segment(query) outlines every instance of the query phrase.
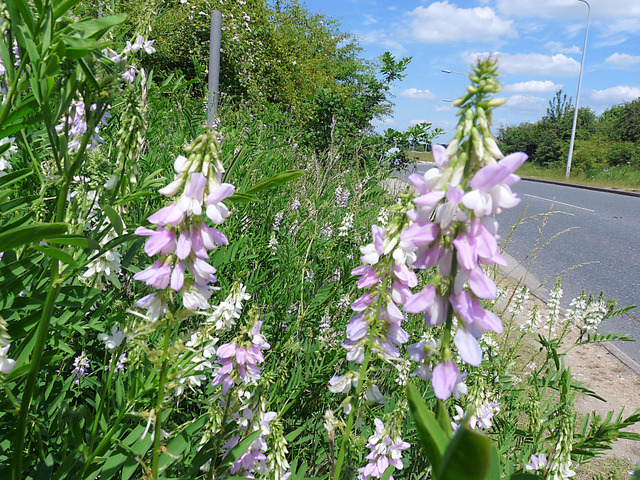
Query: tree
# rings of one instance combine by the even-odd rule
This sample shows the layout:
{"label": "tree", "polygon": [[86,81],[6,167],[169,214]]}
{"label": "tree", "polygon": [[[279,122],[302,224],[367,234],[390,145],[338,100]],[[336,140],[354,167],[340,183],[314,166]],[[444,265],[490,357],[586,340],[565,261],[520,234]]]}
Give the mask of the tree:
{"label": "tree", "polygon": [[352,72],[344,81],[338,81],[330,88],[320,86],[304,107],[310,112],[306,125],[310,142],[317,150],[323,150],[329,147],[333,138],[339,138],[343,139],[368,133],[372,128],[371,121],[376,118],[380,118],[391,111],[392,105],[389,99],[389,92],[391,83],[404,77],[403,73],[411,59],[406,57],[397,61],[388,52],[380,57],[381,63],[379,73],[380,79],[367,69]]}
{"label": "tree", "polygon": [[638,98],[629,103],[625,104],[619,120],[618,126],[621,140],[637,143],[640,142],[640,98]]}
{"label": "tree", "polygon": [[384,132],[383,136],[385,144],[389,145],[393,145],[394,148],[398,148],[398,146],[404,146],[407,141],[407,132],[401,132],[392,128],[387,128]]}
{"label": "tree", "polygon": [[432,139],[444,133],[443,129],[437,128],[431,131],[432,124],[427,122],[423,122],[410,126],[407,130],[407,134],[408,136],[414,144],[419,143],[424,143],[424,151],[426,152],[427,148],[427,144],[431,142]]}
{"label": "tree", "polygon": [[572,106],[571,96],[567,98],[567,94],[560,89],[555,92],[554,97],[549,102],[544,120],[548,120],[554,122],[562,119],[567,116],[568,113]]}

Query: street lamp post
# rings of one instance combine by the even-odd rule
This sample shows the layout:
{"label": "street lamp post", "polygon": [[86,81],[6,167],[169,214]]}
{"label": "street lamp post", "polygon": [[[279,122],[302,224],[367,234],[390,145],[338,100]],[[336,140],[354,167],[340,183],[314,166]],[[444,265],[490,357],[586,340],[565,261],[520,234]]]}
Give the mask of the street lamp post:
{"label": "street lamp post", "polygon": [[441,72],[449,74],[454,74],[461,75],[464,79],[464,83],[466,89],[467,76],[465,74],[458,72],[446,69],[441,69]]}
{"label": "street lamp post", "polygon": [[586,48],[589,24],[590,10],[590,4],[585,0],[577,0],[586,4],[588,8],[588,12],[584,42],[579,77],[576,99],[574,110],[574,115],[571,134],[568,156],[565,177],[569,179],[575,136],[579,106],[579,100],[583,70]]}

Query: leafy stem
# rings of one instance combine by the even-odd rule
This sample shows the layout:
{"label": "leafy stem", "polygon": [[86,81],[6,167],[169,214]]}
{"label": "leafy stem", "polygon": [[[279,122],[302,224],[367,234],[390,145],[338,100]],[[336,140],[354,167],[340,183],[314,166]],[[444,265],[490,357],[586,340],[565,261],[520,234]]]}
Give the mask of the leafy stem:
{"label": "leafy stem", "polygon": [[164,400],[165,388],[167,380],[168,354],[171,336],[170,321],[169,317],[165,317],[166,321],[163,347],[162,362],[159,381],[157,402],[155,412],[154,439],[153,447],[152,470],[152,474],[151,479],[156,480],[158,477],[158,471],[160,455],[160,443],[162,432],[162,412]]}

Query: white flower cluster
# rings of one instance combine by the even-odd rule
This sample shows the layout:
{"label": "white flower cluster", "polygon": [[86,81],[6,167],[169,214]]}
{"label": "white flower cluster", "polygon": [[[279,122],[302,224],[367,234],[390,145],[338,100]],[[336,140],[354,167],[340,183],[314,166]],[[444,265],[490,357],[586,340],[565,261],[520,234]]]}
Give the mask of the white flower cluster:
{"label": "white flower cluster", "polygon": [[194,355],[189,362],[193,365],[189,365],[183,373],[178,379],[178,384],[175,391],[176,396],[181,396],[185,390],[185,385],[191,390],[195,392],[195,387],[199,387],[211,376],[214,366],[211,359],[215,357],[217,339],[204,338],[197,332],[190,335],[190,340],[186,342],[185,346],[190,349],[194,349],[201,350],[201,355]]}
{"label": "white flower cluster", "polygon": [[224,301],[215,307],[212,314],[208,317],[207,322],[214,325],[216,331],[223,332],[229,331],[236,324],[236,320],[239,319],[243,308],[242,302],[251,298],[251,295],[246,293],[246,288],[242,283],[237,283],[232,286],[231,291]]}
{"label": "white flower cluster", "polygon": [[[105,285],[105,281],[113,282],[116,280],[121,268],[121,255],[118,250],[117,246],[96,258],[87,264],[87,269],[82,275],[82,279],[96,288],[100,289],[104,289]],[[103,247],[118,236],[113,229],[100,241],[100,246]]]}
{"label": "white flower cluster", "polygon": [[607,306],[602,294],[596,301],[591,295],[587,300],[584,290],[578,298],[573,299],[566,313],[567,322],[578,327],[583,332],[595,331],[604,318],[607,313]]}
{"label": "white flower cluster", "polygon": [[12,169],[12,165],[9,161],[12,155],[17,151],[17,147],[15,144],[15,139],[12,137],[7,137],[0,139],[0,147],[3,145],[10,144],[9,148],[0,154],[0,177],[5,176],[8,170]]}
{"label": "white flower cluster", "polygon": [[537,305],[535,305],[529,314],[526,321],[520,326],[521,330],[530,332],[534,332],[538,330],[542,326],[541,324],[542,318],[541,314]]}
{"label": "white flower cluster", "polygon": [[561,315],[560,305],[560,301],[563,295],[563,291],[561,287],[561,282],[559,279],[550,295],[548,303],[548,322],[549,330],[552,334],[554,332]]}
{"label": "white flower cluster", "polygon": [[10,347],[9,338],[4,322],[4,318],[0,317],[0,374],[6,374],[10,373],[15,366],[16,363],[15,360],[8,358],[8,351]]}
{"label": "white flower cluster", "polygon": [[524,284],[519,290],[515,296],[513,302],[510,303],[508,310],[513,316],[516,316],[523,312],[526,306],[530,293],[529,288]]}
{"label": "white flower cluster", "polygon": [[338,236],[340,237],[344,237],[349,235],[349,230],[354,227],[353,226],[354,216],[352,213],[347,213],[349,214],[346,214],[341,223],[340,227],[338,228],[339,232]]}

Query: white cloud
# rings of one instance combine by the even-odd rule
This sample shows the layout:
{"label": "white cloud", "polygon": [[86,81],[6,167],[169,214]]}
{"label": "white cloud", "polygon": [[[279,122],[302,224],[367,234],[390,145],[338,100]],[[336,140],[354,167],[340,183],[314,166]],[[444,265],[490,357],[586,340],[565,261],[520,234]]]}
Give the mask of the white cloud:
{"label": "white cloud", "polygon": [[388,50],[395,56],[401,56],[406,52],[405,48],[399,40],[397,36],[390,35],[388,31],[378,30],[370,30],[366,32],[355,34],[361,44],[374,44],[383,46],[387,50]]}
{"label": "white cloud", "polygon": [[[504,14],[520,17],[534,17],[554,19],[561,17],[577,19],[581,12],[586,15],[587,8],[585,4],[581,4],[573,0],[497,0],[497,7],[500,12]],[[598,0],[590,2],[591,8],[591,18],[640,18],[640,3],[636,0]]]}
{"label": "white cloud", "polygon": [[378,23],[377,19],[372,15],[367,13],[362,14],[364,26],[365,25],[369,25]]}
{"label": "white cloud", "polygon": [[557,53],[570,54],[581,54],[582,51],[580,47],[574,45],[570,47],[565,47],[561,42],[552,41],[545,43],[545,47],[552,51]]}
{"label": "white cloud", "polygon": [[640,63],[640,56],[636,56],[623,53],[621,54],[616,52],[608,57],[605,61],[606,64],[616,67],[621,68],[628,68]]}
{"label": "white cloud", "polygon": [[[598,40],[593,43],[594,46],[600,48],[605,47],[609,47],[619,45],[627,41],[629,37],[617,35],[609,36]],[[640,31],[640,28],[636,29]]]}
{"label": "white cloud", "polygon": [[545,93],[554,92],[562,88],[563,84],[557,84],[549,80],[542,81],[532,80],[534,81],[521,82],[504,86],[504,92],[527,93]]}
{"label": "white cloud", "polygon": [[419,6],[409,13],[410,21],[410,34],[415,40],[428,43],[455,42],[467,40],[481,41],[494,40],[504,36],[515,36],[516,32],[513,26],[513,21],[500,19],[491,7],[477,7],[468,9],[460,8],[446,1],[431,2],[427,7]]}
{"label": "white cloud", "polygon": [[517,111],[529,113],[533,113],[543,111],[548,102],[546,99],[530,95],[523,95],[517,94],[509,97],[505,105],[505,106]]}
{"label": "white cloud", "polygon": [[435,107],[435,110],[438,111],[448,111],[452,110],[452,107],[450,106],[448,106],[444,105],[446,106],[439,106]]}
{"label": "white cloud", "polygon": [[396,123],[394,118],[390,117],[386,117],[388,118],[380,119],[375,119],[371,122],[373,127],[381,127],[388,128]]}
{"label": "white cloud", "polygon": [[632,101],[640,97],[640,88],[627,86],[616,86],[601,90],[593,90],[586,92],[585,96],[593,103],[602,106],[610,106],[619,103]]}
{"label": "white cloud", "polygon": [[423,123],[431,123],[424,119],[412,119],[411,121],[410,119],[410,124],[415,125]]}
{"label": "white cloud", "polygon": [[[562,54],[549,55],[539,54],[517,54],[513,55],[505,53],[494,52],[490,55],[497,55],[499,61],[498,66],[500,72],[510,74],[521,74],[545,76],[571,76],[578,75],[580,67],[579,62]],[[489,52],[477,52],[471,53],[467,52],[463,54],[463,60],[468,63],[475,63],[477,58],[484,58],[488,56]]]}
{"label": "white cloud", "polygon": [[427,90],[422,90],[414,88],[410,88],[400,92],[399,96],[408,98],[417,99],[433,99],[437,97],[431,91]]}

